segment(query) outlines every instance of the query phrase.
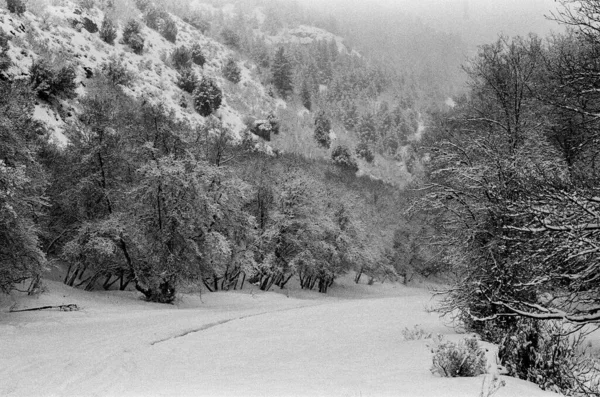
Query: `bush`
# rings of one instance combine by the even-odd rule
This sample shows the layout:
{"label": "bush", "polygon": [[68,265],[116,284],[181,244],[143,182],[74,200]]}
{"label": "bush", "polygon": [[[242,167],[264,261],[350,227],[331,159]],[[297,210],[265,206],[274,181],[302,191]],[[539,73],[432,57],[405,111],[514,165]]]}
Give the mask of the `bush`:
{"label": "bush", "polygon": [[213,80],[203,76],[196,89],[193,91],[194,107],[197,112],[204,117],[208,116],[214,112],[220,107],[222,100],[222,92]]}
{"label": "bush", "polygon": [[226,63],[223,68],[222,72],[225,78],[235,84],[239,83],[241,79],[241,72],[235,60],[230,58]]}
{"label": "bush", "polygon": [[202,67],[206,63],[206,59],[199,44],[198,43],[194,43],[191,48],[190,51],[191,56],[193,63]]}
{"label": "bush", "polygon": [[239,49],[241,40],[238,34],[236,33],[232,30],[228,28],[226,28],[221,31],[221,37],[222,39],[224,44],[235,49]]}
{"label": "bush", "polygon": [[150,7],[152,7],[152,4],[150,0],[135,0],[135,3],[137,7],[140,11],[144,12]]}
{"label": "bush", "polygon": [[366,142],[360,142],[357,146],[355,150],[357,157],[364,159],[367,163],[372,163],[374,159],[374,155],[373,153],[369,147]]}
{"label": "bush", "polygon": [[128,87],[130,86],[134,79],[133,73],[128,70],[124,63],[117,57],[109,59],[109,61],[102,65],[101,69],[107,78],[115,85],[122,85]]}
{"label": "bush", "polygon": [[123,33],[123,42],[131,47],[135,54],[140,54],[143,52],[144,44],[144,40],[141,34],[141,26],[139,22],[131,18],[126,24]]}
{"label": "bush", "polygon": [[480,348],[475,338],[468,338],[458,342],[458,344],[448,341],[445,342],[440,339],[436,347],[432,349],[433,357],[433,364],[431,370],[434,374],[437,374],[443,377],[474,377],[486,373],[486,366],[487,362],[484,351]]}
{"label": "bush", "polygon": [[150,3],[143,11],[144,13],[143,17],[144,21],[148,27],[154,30],[158,31],[163,20],[167,12]]}
{"label": "bush", "polygon": [[117,36],[117,31],[115,26],[113,22],[109,18],[105,17],[102,23],[99,33],[100,38],[105,42],[113,46],[115,40]]}
{"label": "bush", "polygon": [[189,17],[184,17],[183,20],[197,29],[201,31],[202,34],[205,34],[209,29],[210,31],[211,24],[200,15],[199,14],[195,14]]}
{"label": "bush", "polygon": [[171,55],[171,63],[175,69],[180,70],[186,69],[191,67],[192,61],[192,53],[184,46],[180,46],[173,51]]}
{"label": "bush", "polygon": [[593,360],[583,346],[585,337],[580,333],[573,333],[556,324],[528,319],[519,319],[510,332],[504,332],[499,341],[499,356],[511,376],[530,381],[539,385],[541,389],[568,395],[598,395],[600,391],[599,384],[599,375],[595,360]]}
{"label": "bush", "polygon": [[175,43],[177,38],[178,30],[177,26],[175,22],[172,18],[168,17],[169,18],[165,19],[163,24],[161,27],[160,32],[163,37],[169,41],[173,43]]}
{"label": "bush", "polygon": [[178,31],[175,21],[170,16],[166,10],[159,8],[154,5],[145,6],[144,21],[148,27],[159,32],[166,39],[174,43],[176,39]]}
{"label": "bush", "polygon": [[11,60],[7,53],[9,47],[8,42],[10,37],[0,28],[0,72],[6,71],[12,64]]}
{"label": "bush", "polygon": [[330,148],[331,142],[330,134],[331,128],[331,123],[322,110],[317,115],[315,119],[315,124],[314,137],[318,144],[322,147],[328,149]]}
{"label": "bush", "polygon": [[21,15],[26,12],[26,7],[23,1],[21,0],[6,0],[8,11],[12,13],[16,13],[17,15]]}
{"label": "bush", "polygon": [[276,118],[274,114],[269,114],[266,120],[254,120],[248,124],[251,133],[267,141],[271,141],[271,134],[279,135],[280,127],[280,123]]}
{"label": "bush", "polygon": [[335,148],[332,152],[331,157],[334,163],[344,169],[354,172],[358,171],[358,166],[351,154],[351,151],[347,147],[340,145]]}
{"label": "bush", "polygon": [[192,68],[187,68],[180,70],[180,75],[176,83],[179,88],[189,93],[193,93],[197,86],[199,82],[198,78],[196,74]]}
{"label": "bush", "polygon": [[419,325],[415,325],[412,330],[406,327],[401,331],[405,340],[415,340],[430,339],[432,336],[432,334],[427,332],[420,327]]}
{"label": "bush", "polygon": [[86,30],[91,33],[95,33],[99,31],[97,24],[94,21],[87,17],[83,17],[82,22],[83,28]]}
{"label": "bush", "polygon": [[51,97],[59,97],[72,98],[76,97],[75,89],[77,88],[75,67],[69,65],[65,66],[55,71],[46,61],[40,60],[34,62],[30,69],[29,76],[32,89],[43,99],[48,99]]}

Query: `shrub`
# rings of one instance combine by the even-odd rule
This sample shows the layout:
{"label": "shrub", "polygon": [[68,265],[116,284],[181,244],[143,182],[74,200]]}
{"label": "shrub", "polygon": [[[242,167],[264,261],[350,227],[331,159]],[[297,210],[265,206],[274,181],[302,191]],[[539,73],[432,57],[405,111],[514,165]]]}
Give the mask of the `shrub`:
{"label": "shrub", "polygon": [[249,128],[251,133],[267,141],[271,141],[271,134],[279,135],[280,127],[279,122],[276,118],[272,113],[268,115],[266,120],[255,120],[251,122],[247,123],[247,126],[249,123]]}
{"label": "shrub", "polygon": [[152,4],[150,0],[135,0],[135,3],[137,7],[140,11],[145,12],[148,8],[152,6]]}
{"label": "shrub", "polygon": [[176,39],[178,31],[175,21],[170,16],[167,11],[154,5],[145,6],[144,21],[148,27],[159,32],[165,39],[174,43]]}
{"label": "shrub", "polygon": [[77,86],[76,81],[76,72],[74,67],[70,65],[65,66],[55,71],[46,61],[40,60],[34,62],[30,69],[29,76],[32,89],[43,99],[48,99],[51,97],[59,97],[72,98],[76,97],[75,90]]}
{"label": "shrub", "polygon": [[221,31],[221,37],[223,41],[224,44],[235,49],[239,49],[240,45],[240,40],[241,42],[239,35],[232,30],[228,28],[226,28]]}
{"label": "shrub", "polygon": [[152,29],[158,31],[162,22],[165,17],[166,11],[159,8],[152,4],[150,4],[143,10],[144,14],[143,19],[147,26]]}
{"label": "shrub", "polygon": [[123,42],[131,47],[135,54],[140,54],[143,52],[144,44],[144,40],[141,34],[141,26],[139,22],[131,18],[126,24],[123,33]]}
{"label": "shrub", "polygon": [[360,142],[357,146],[355,150],[357,157],[364,159],[367,163],[372,163],[374,159],[374,155],[373,153],[369,147],[366,142]]}
{"label": "shrub", "polygon": [[0,72],[6,71],[12,64],[11,60],[7,53],[9,47],[8,42],[10,37],[0,28]]}
{"label": "shrub", "polygon": [[103,64],[101,68],[106,77],[115,85],[122,85],[128,87],[130,86],[134,79],[133,73],[129,71],[123,62],[118,58],[114,57],[104,64]]}
{"label": "shrub", "polygon": [[190,51],[193,63],[202,67],[206,63],[206,59],[199,44],[198,43],[194,43],[191,48]]}
{"label": "shrub", "polygon": [[487,363],[484,351],[480,348],[475,338],[469,338],[459,341],[457,344],[449,341],[444,341],[440,340],[436,347],[432,349],[433,357],[433,364],[431,370],[434,374],[437,374],[443,377],[474,377],[486,373],[486,365]]}
{"label": "shrub", "polygon": [[144,40],[142,36],[137,34],[131,36],[128,43],[131,48],[135,54],[141,55],[143,53],[144,47]]}
{"label": "shrub", "polygon": [[596,395],[600,393],[598,369],[595,362],[583,346],[585,337],[580,333],[572,333],[570,329],[565,329],[557,324],[527,319],[519,319],[511,331],[503,333],[499,341],[499,356],[511,376],[530,381],[539,385],[541,389],[568,395]]}
{"label": "shrub", "polygon": [[105,42],[113,46],[115,40],[117,36],[117,31],[113,22],[109,18],[105,17],[102,23],[99,33],[100,38]]}
{"label": "shrub", "polygon": [[26,12],[26,8],[25,3],[21,0],[6,0],[8,11],[12,13],[16,13],[17,15],[21,15]]}
{"label": "shrub", "polygon": [[189,17],[184,17],[183,20],[197,29],[201,31],[202,34],[205,34],[209,29],[210,31],[211,24],[200,15],[199,14],[195,14]]}
{"label": "shrub", "polygon": [[180,75],[176,83],[179,88],[186,92],[191,93],[195,90],[199,83],[198,78],[196,74],[192,68],[185,68],[180,71]]}
{"label": "shrub", "polygon": [[344,169],[354,172],[358,171],[358,166],[351,154],[351,151],[347,147],[340,145],[335,148],[332,152],[331,157],[334,163]]}
{"label": "shrub", "polygon": [[178,30],[177,26],[175,22],[172,18],[168,17],[168,18],[164,20],[164,22],[161,27],[160,32],[163,37],[169,41],[173,43],[175,43],[177,38]]}
{"label": "shrub", "polygon": [[178,70],[186,69],[191,67],[192,61],[192,56],[191,52],[184,46],[180,46],[173,51],[171,55],[171,62],[174,68]]}
{"label": "shrub", "polygon": [[86,30],[91,33],[95,33],[99,31],[97,24],[94,21],[87,17],[83,17],[82,22],[83,28]]}
{"label": "shrub", "polygon": [[230,58],[226,63],[223,68],[222,72],[225,78],[235,84],[239,83],[241,79],[241,73],[240,69],[237,64],[237,63],[234,59]]}
{"label": "shrub", "polygon": [[420,327],[419,325],[415,325],[412,330],[406,327],[401,331],[405,340],[413,340],[430,339],[432,336],[432,334],[427,332]]}
{"label": "shrub", "polygon": [[329,149],[331,145],[330,130],[331,132],[331,123],[322,110],[317,115],[315,119],[315,124],[314,137],[318,144],[322,147]]}
{"label": "shrub", "polygon": [[204,76],[198,84],[197,88],[193,91],[194,107],[197,112],[204,117],[208,116],[214,112],[220,107],[222,100],[222,92],[213,80]]}

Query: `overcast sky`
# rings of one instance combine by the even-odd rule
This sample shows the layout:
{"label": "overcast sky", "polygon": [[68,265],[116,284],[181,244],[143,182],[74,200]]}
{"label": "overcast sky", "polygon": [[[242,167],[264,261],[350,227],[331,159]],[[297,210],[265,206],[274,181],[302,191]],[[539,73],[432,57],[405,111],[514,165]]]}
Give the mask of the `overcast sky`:
{"label": "overcast sky", "polygon": [[331,10],[336,7],[355,8],[368,11],[368,7],[377,6],[388,7],[400,10],[404,13],[413,15],[432,27],[442,31],[461,33],[466,41],[472,44],[481,44],[494,40],[501,32],[510,36],[523,35],[532,32],[544,35],[553,30],[561,30],[556,23],[545,18],[552,10],[556,10],[558,3],[553,0],[301,0],[301,2],[315,6]]}

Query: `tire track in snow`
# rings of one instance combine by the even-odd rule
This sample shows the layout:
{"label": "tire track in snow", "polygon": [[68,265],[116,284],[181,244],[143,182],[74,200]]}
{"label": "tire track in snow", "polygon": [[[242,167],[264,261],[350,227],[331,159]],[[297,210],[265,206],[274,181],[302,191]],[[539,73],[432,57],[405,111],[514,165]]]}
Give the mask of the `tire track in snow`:
{"label": "tire track in snow", "polygon": [[324,302],[317,304],[308,304],[304,306],[295,307],[275,310],[262,312],[223,320],[203,325],[201,327],[186,331],[182,333],[172,336],[154,341],[149,344],[152,346],[154,346],[158,344],[186,336],[191,334],[201,332],[213,328],[217,326],[226,324],[230,322],[236,321],[259,316],[263,315],[302,309],[310,307],[310,308],[329,304],[333,304],[335,302]]}

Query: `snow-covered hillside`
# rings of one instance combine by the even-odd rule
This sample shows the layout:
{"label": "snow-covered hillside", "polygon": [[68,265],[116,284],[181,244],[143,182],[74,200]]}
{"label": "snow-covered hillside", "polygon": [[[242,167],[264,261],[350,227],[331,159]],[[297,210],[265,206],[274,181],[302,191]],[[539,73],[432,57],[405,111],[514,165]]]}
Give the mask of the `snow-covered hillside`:
{"label": "snow-covered hillside", "polygon": [[[245,126],[242,120],[248,114],[258,115],[265,114],[274,108],[274,100],[267,95],[261,83],[255,78],[254,67],[250,62],[237,62],[243,79],[237,84],[229,83],[222,75],[221,70],[227,59],[238,57],[235,53],[220,43],[204,35],[192,26],[172,15],[178,29],[176,44],[169,42],[156,31],[144,26],[142,32],[145,42],[143,54],[138,55],[122,42],[120,32],[113,46],[102,41],[98,34],[87,31],[80,22],[87,18],[99,27],[104,17],[103,13],[95,8],[84,10],[69,1],[62,1],[60,6],[46,5],[42,11],[37,10],[37,15],[28,11],[22,16],[10,14],[4,9],[0,9],[0,28],[11,35],[9,55],[15,65],[8,71],[13,76],[26,78],[33,61],[39,58],[59,58],[60,62],[75,65],[79,86],[78,95],[86,95],[86,81],[111,59],[119,59],[135,77],[129,87],[124,87],[124,91],[132,96],[164,105],[175,113],[177,118],[187,120],[193,125],[203,124],[205,119],[189,108],[184,110],[180,104],[183,92],[176,84],[178,72],[169,65],[168,58],[175,48],[182,46],[190,47],[194,42],[199,44],[207,61],[203,67],[194,66],[198,76],[205,75],[215,80],[224,92],[223,104],[215,115],[237,135]],[[40,102],[35,115],[55,131],[54,136],[64,144],[65,140],[61,133],[65,123],[77,114],[77,104],[75,100],[60,103],[69,111],[59,112],[48,104]]]}
{"label": "snow-covered hillside", "polygon": [[[427,291],[389,284],[369,286],[356,285],[348,278],[335,284],[328,298],[322,294],[293,290],[287,295],[250,291],[183,296],[175,307],[142,302],[131,292],[105,292],[87,293],[52,282],[47,282],[48,291],[37,297],[20,300],[17,308],[76,303],[82,310],[70,312],[48,311],[6,313],[11,301],[4,302],[0,316],[0,335],[2,342],[0,361],[0,395],[5,396],[310,396],[481,396],[482,386],[485,393],[492,375],[469,378],[440,378],[430,373],[432,340],[404,340],[401,329],[419,324],[426,332],[444,334],[450,341],[462,338],[444,325],[437,315],[425,311],[432,303]],[[506,384],[495,396],[552,396],[529,383],[514,378],[502,377]],[[492,373],[495,367],[493,347],[487,345]]]}

